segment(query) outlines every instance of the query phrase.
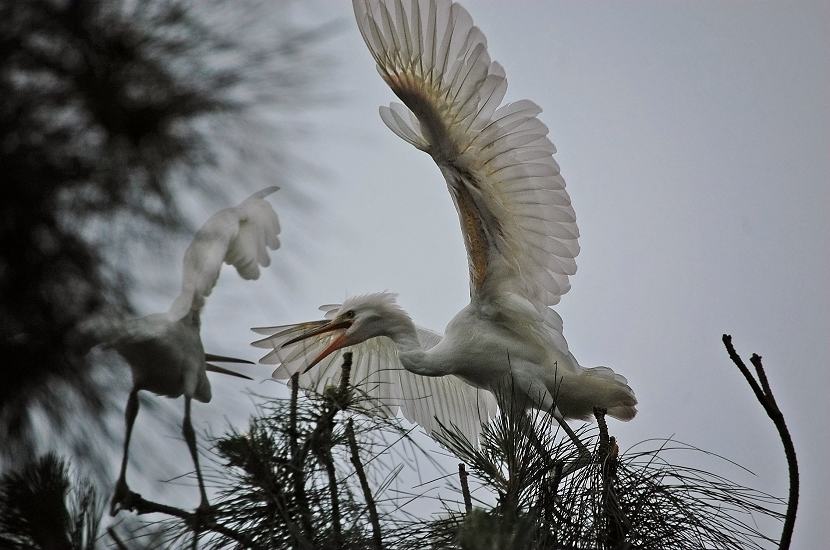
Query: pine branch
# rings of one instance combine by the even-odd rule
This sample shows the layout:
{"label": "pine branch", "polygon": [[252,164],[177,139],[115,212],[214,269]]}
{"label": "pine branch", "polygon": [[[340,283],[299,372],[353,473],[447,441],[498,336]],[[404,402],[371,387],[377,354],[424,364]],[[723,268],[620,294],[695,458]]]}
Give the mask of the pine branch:
{"label": "pine branch", "polygon": [[297,404],[299,384],[299,374],[295,373],[292,377],[292,382],[289,419],[289,441],[291,456],[291,463],[294,498],[297,504],[296,515],[299,515],[302,533],[297,533],[297,543],[302,546],[312,547],[309,541],[313,539],[313,527],[311,521],[311,514],[305,489],[305,473],[304,468],[305,452],[299,452],[297,440],[298,436],[297,423]]}
{"label": "pine branch", "polygon": [[331,517],[334,539],[334,543],[337,548],[343,548],[343,543],[339,495],[335,466],[332,454],[334,421],[337,412],[347,407],[347,396],[352,360],[352,353],[346,351],[341,369],[341,378],[336,395],[325,394],[326,406],[318,421],[317,429],[312,434],[308,441],[313,444],[315,454],[324,467],[327,476],[331,507]]}
{"label": "pine branch", "polygon": [[290,423],[289,432],[293,466],[295,470],[294,477],[294,490],[305,535],[308,540],[313,540],[314,536],[311,515],[305,490],[305,481],[304,468],[308,453],[313,451],[324,467],[328,479],[334,535],[336,544],[342,545],[341,520],[335,468],[331,454],[333,423],[337,412],[348,407],[348,387],[352,362],[352,352],[345,352],[340,381],[334,396],[327,393],[325,397],[326,403],[322,412],[317,419],[316,425],[300,448],[297,439],[297,401],[298,373],[292,377],[292,391],[290,407]]}
{"label": "pine branch", "polygon": [[620,505],[616,484],[617,461],[619,450],[614,436],[609,436],[607,424],[605,418],[607,410],[595,408],[594,413],[599,430],[598,460],[601,465],[600,472],[602,483],[601,503],[602,511],[605,521],[605,543],[607,547],[616,549],[624,547],[628,521]]}
{"label": "pine branch", "polygon": [[468,481],[468,475],[466,471],[464,463],[459,463],[458,468],[460,481],[465,508],[466,513],[469,514],[472,510],[472,504],[470,491]]}
{"label": "pine branch", "polygon": [[609,448],[609,436],[608,429],[605,417],[607,410],[598,408],[594,408],[593,412],[599,429],[599,459],[604,461],[604,457],[607,455]]}
{"label": "pine branch", "polygon": [[222,535],[235,541],[244,547],[253,550],[262,548],[247,536],[234,530],[217,523],[209,517],[209,513],[192,513],[179,508],[145,499],[136,493],[130,492],[122,504],[122,509],[135,511],[139,515],[154,513],[159,513],[178,518],[193,526],[195,530],[205,529]]}
{"label": "pine branch", "polygon": [[376,506],[364,469],[359,456],[359,451],[354,432],[353,421],[349,419],[347,425],[346,432],[351,454],[351,461],[356,471],[364,496],[370,520],[372,526],[373,540],[375,550],[383,550],[382,538],[380,524]]}
{"label": "pine branch", "polygon": [[779,546],[780,550],[788,550],[790,546],[797,512],[799,496],[799,476],[797,458],[794,445],[783,415],[778,406],[764,369],[761,356],[754,354],[749,359],[755,369],[758,379],[756,380],[734,348],[731,335],[725,334],[721,337],[730,357],[742,374],[753,391],[757,399],[764,409],[776,428],[783,445],[788,465],[789,483],[788,505]]}

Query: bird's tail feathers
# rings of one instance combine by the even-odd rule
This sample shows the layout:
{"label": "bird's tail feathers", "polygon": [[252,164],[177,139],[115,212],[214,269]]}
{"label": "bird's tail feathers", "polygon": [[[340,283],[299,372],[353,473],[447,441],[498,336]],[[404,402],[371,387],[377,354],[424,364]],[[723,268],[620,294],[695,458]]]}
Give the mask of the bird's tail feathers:
{"label": "bird's tail feathers", "polygon": [[596,402],[595,406],[606,409],[608,415],[622,421],[631,420],[636,414],[637,399],[626,378],[607,367],[585,368],[583,375],[590,386],[593,386],[592,392],[596,394]]}

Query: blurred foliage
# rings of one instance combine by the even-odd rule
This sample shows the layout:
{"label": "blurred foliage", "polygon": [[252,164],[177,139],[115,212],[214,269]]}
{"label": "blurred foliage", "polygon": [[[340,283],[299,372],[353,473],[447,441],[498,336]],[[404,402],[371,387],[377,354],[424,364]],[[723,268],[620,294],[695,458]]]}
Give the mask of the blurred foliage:
{"label": "blurred foliage", "polygon": [[51,453],[27,464],[18,472],[5,474],[0,480],[0,548],[12,550],[91,550],[95,548],[99,525],[103,508],[92,483],[82,478],[72,479],[67,464]]}
{"label": "blurred foliage", "polygon": [[[245,432],[232,432],[215,441],[213,461],[217,464],[212,474],[205,470],[206,482],[212,482],[218,494],[212,501],[211,521],[238,535],[236,540],[208,527],[201,531],[200,548],[224,548],[244,539],[250,548],[365,549],[375,547],[375,537],[382,536],[386,548],[396,548],[407,531],[393,513],[395,500],[387,495],[387,489],[404,466],[391,464],[390,447],[407,445],[414,454],[418,451],[397,419],[382,415],[358,416],[352,410],[374,409],[371,399],[341,382],[340,388],[329,388],[322,396],[310,395],[299,398],[295,389],[291,399],[276,399],[264,404]],[[194,523],[175,518],[167,522],[167,545],[178,547],[192,543]],[[371,505],[379,510],[381,532],[372,528],[368,510]],[[359,479],[363,475],[372,482],[369,494],[363,489]],[[356,446],[350,446],[350,431]],[[151,505],[145,502],[142,509],[151,509]]]}
{"label": "blurred foliage", "polygon": [[[297,30],[281,15],[291,4],[247,0],[231,3],[176,0],[27,0],[0,3],[0,171],[3,181],[0,208],[0,391],[0,462],[22,462],[33,456],[43,419],[61,433],[77,454],[91,453],[90,433],[101,439],[113,381],[96,375],[88,350],[95,343],[82,328],[89,316],[133,312],[128,256],[143,239],[164,243],[165,237],[189,225],[180,210],[184,200],[217,201],[223,199],[223,185],[262,186],[273,183],[274,167],[282,164],[279,123],[271,113],[308,101],[318,66],[308,48],[324,34],[320,29]],[[255,19],[283,21],[269,27],[270,34],[256,33]],[[89,422],[72,421],[83,412]],[[108,392],[97,391],[102,383],[109,385]]]}

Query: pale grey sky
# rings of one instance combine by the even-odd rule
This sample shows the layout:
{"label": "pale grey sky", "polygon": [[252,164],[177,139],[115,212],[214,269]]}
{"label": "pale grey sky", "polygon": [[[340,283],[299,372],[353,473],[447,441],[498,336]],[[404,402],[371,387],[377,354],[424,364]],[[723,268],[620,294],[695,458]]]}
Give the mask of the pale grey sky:
{"label": "pale grey sky", "polygon": [[[639,414],[631,423],[610,425],[624,447],[646,438],[670,436],[729,457],[755,472],[758,478],[738,480],[778,495],[786,496],[786,464],[774,429],[721,346],[721,333],[730,332],[740,353],[759,352],[797,443],[802,473],[802,499],[793,548],[818,548],[830,535],[826,520],[830,432],[823,408],[830,383],[828,221],[830,161],[830,4],[823,2],[505,2],[469,0],[463,3],[488,38],[490,55],[507,69],[509,101],[528,97],[542,106],[577,215],[582,248],[572,289],[558,307],[572,352],[584,366],[607,365],[627,376],[640,401]],[[226,273],[210,301],[202,325],[214,352],[251,356],[249,326],[315,319],[317,305],[362,292],[393,290],[418,324],[439,330],[468,300],[466,260],[457,219],[442,178],[430,159],[389,132],[377,116],[377,106],[395,99],[380,78],[352,20],[351,3],[317,0],[303,17],[343,20],[343,31],[326,46],[335,63],[328,78],[340,102],[308,112],[309,132],[293,148],[319,173],[280,176],[279,186],[307,188],[315,201],[312,211],[286,206],[278,193],[273,200],[283,224],[283,248],[274,255],[272,273],[254,285]],[[219,431],[223,415],[242,399],[234,381],[214,390],[216,402],[195,412]],[[280,393],[283,389],[267,383],[254,390]],[[230,417],[236,423],[246,418],[239,410]]]}

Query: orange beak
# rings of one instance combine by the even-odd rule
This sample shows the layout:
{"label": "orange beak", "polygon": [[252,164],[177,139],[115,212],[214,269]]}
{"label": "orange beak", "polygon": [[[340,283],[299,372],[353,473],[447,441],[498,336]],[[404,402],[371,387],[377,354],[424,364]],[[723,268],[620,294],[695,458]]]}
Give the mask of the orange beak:
{"label": "orange beak", "polygon": [[[311,337],[316,336],[337,330],[344,330],[349,328],[352,324],[352,320],[343,320],[339,321],[335,320],[319,328],[310,331],[300,336],[285,342],[281,347],[285,347]],[[333,352],[345,346],[346,337],[345,332],[333,340],[301,373],[304,374]]]}

